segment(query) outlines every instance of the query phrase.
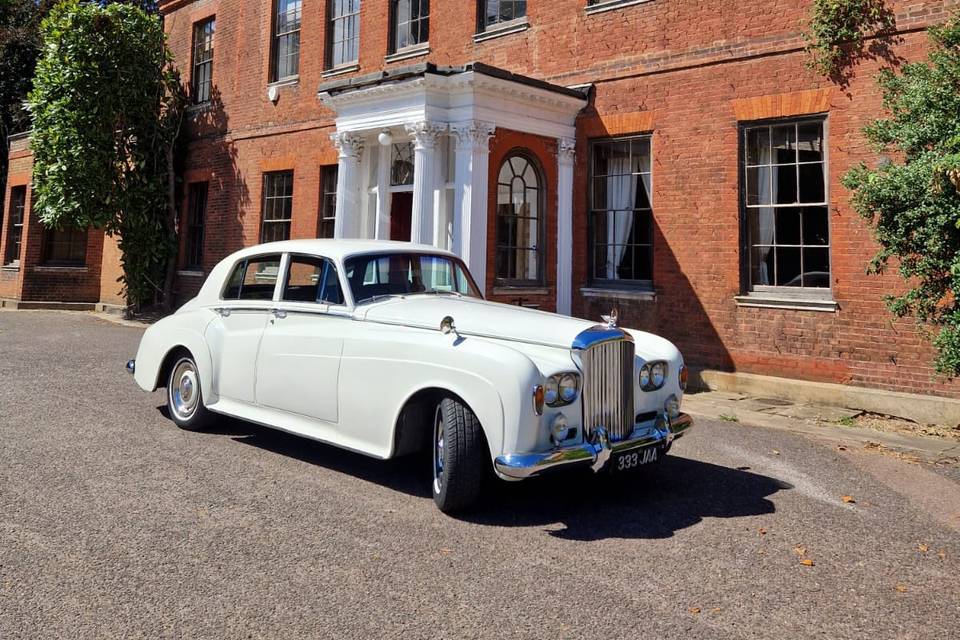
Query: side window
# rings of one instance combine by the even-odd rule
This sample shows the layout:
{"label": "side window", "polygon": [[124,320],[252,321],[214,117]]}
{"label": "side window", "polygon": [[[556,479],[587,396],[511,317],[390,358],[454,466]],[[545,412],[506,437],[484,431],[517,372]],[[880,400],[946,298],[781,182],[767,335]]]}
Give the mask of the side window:
{"label": "side window", "polygon": [[317,257],[291,256],[289,268],[281,300],[295,302],[321,302],[337,305],[344,304],[335,266],[327,260]]}
{"label": "side window", "polygon": [[224,290],[223,299],[228,300],[271,300],[272,298],[278,276],[280,263],[280,255],[270,255],[250,259],[238,264],[231,275]]}

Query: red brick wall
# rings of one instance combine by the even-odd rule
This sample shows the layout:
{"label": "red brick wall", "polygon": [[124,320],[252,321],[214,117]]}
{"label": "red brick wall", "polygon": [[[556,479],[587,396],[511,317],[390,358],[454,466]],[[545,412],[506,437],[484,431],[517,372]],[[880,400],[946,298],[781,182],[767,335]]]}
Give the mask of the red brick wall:
{"label": "red brick wall", "polygon": [[[930,366],[933,350],[909,322],[895,321],[882,303],[883,295],[903,288],[896,276],[865,276],[864,269],[875,249],[869,228],[853,214],[839,177],[857,161],[875,162],[860,130],[880,112],[880,98],[873,79],[882,61],[862,61],[848,88],[837,87],[807,69],[801,32],[812,0],[742,0],[731,2],[656,0],[596,15],[585,14],[586,0],[529,3],[529,30],[477,44],[474,2],[433,2],[429,55],[392,66],[428,60],[438,64],[461,64],[476,60],[563,85],[594,83],[593,98],[579,121],[574,191],[574,314],[595,318],[616,304],[626,324],[663,333],[678,344],[693,365],[958,396],[960,386],[936,379]],[[205,260],[206,269],[227,253],[259,239],[261,172],[291,167],[295,172],[293,237],[312,237],[317,224],[319,165],[337,161],[329,140],[333,116],[317,101],[316,88],[323,80],[325,0],[304,0],[300,78],[295,85],[281,87],[276,105],[266,99],[271,0],[175,0],[164,3],[171,46],[188,77],[192,22],[217,14],[214,67],[215,103],[192,116],[190,171],[210,171],[211,181]],[[741,121],[828,111],[833,295],[840,308],[834,313],[737,307],[734,297],[740,293],[740,238],[738,188],[738,125]],[[586,211],[586,147],[589,137],[651,132],[653,145],[654,273],[655,301],[585,297],[579,290],[587,284]],[[546,174],[548,240],[556,237],[556,160],[551,141],[500,130],[491,142],[490,262],[488,288],[498,300],[516,301],[493,290],[493,193],[500,157],[515,145],[528,146],[538,156]],[[898,0],[887,4],[895,8],[902,35],[893,52],[904,59],[921,59],[928,45],[922,27],[944,19],[957,0]],[[362,0],[360,75],[384,69],[388,38],[387,0]],[[552,309],[555,297],[555,247],[548,241],[546,264],[547,292],[523,297]],[[183,296],[191,295],[199,283],[183,278],[177,283]]]}

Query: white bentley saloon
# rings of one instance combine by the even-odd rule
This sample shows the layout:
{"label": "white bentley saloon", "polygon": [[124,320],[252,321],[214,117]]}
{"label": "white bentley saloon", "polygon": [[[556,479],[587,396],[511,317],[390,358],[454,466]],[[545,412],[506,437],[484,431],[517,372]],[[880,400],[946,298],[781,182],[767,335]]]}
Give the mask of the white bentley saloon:
{"label": "white bentley saloon", "polygon": [[687,374],[680,352],[668,341],[654,335],[617,327],[615,316],[601,324],[484,300],[462,261],[451,253],[416,244],[374,241],[295,240],[250,247],[225,258],[210,273],[198,296],[148,329],[127,368],[144,391],[165,387],[169,416],[183,429],[202,429],[216,413],[228,415],[383,459],[431,449],[433,499],[447,513],[468,507],[479,497],[483,478],[491,468],[503,480],[519,480],[556,470],[584,466],[596,471],[620,472],[657,461],[693,423],[679,410]]}

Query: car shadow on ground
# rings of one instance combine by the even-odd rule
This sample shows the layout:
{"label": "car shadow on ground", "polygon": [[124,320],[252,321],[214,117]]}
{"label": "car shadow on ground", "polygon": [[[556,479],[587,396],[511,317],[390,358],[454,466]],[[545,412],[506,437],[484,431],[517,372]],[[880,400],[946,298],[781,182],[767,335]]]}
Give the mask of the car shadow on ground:
{"label": "car shadow on ground", "polygon": [[[471,511],[455,516],[460,520],[486,526],[517,527],[549,527],[550,535],[564,539],[586,541],[614,538],[666,538],[707,518],[736,518],[774,513],[775,507],[770,497],[779,491],[793,488],[788,483],[742,468],[731,468],[670,454],[655,465],[622,475],[594,474],[588,471],[555,474],[518,483],[509,483],[490,478],[483,501]],[[427,500],[431,499],[428,456],[418,455],[383,461],[239,420],[224,418],[205,434],[213,436],[228,436],[241,443],[322,467]]]}

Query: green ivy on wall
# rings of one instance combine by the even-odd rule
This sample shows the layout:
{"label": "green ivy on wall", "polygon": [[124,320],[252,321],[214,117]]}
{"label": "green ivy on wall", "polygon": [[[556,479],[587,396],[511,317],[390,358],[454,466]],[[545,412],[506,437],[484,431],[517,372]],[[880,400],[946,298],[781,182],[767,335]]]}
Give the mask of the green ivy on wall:
{"label": "green ivy on wall", "polygon": [[863,49],[865,38],[873,34],[891,30],[895,26],[894,15],[886,6],[884,0],[814,0],[810,19],[809,30],[806,35],[807,43],[806,50],[811,56],[809,66],[818,72],[828,77],[836,77],[855,55]]}

